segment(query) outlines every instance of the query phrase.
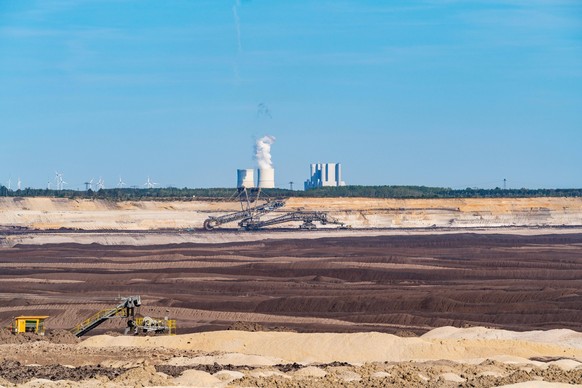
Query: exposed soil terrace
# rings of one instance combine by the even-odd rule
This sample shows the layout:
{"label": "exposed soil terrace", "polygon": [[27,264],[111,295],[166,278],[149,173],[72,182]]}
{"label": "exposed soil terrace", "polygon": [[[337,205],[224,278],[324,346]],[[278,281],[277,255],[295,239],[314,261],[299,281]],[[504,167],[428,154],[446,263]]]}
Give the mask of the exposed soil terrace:
{"label": "exposed soil terrace", "polygon": [[[331,216],[356,228],[426,228],[430,227],[449,228],[468,228],[522,226],[528,227],[569,226],[582,226],[582,198],[493,198],[425,199],[336,198],[288,198],[284,207],[271,214],[265,215],[265,219],[287,212],[300,210],[328,212]],[[113,201],[93,199],[38,198],[0,198],[0,225],[39,230],[56,230],[62,228],[77,230],[135,230],[190,229],[201,228],[205,219],[210,216],[219,216],[242,209],[239,202],[225,200],[209,201],[205,200],[139,201]],[[296,222],[279,226],[296,228],[300,224]],[[237,227],[235,222],[230,227]]]}
{"label": "exposed soil terrace", "polygon": [[[0,335],[0,386],[50,387],[191,386],[220,387],[234,386],[291,387],[489,387],[522,382],[521,387],[573,387],[582,385],[582,337],[566,328],[582,332],[582,230],[555,226],[551,228],[488,228],[462,233],[456,228],[382,229],[307,232],[269,231],[254,233],[151,230],[143,231],[42,231],[8,228],[0,232],[0,325],[5,327],[13,316],[24,314],[49,314],[47,337]],[[80,343],[66,330],[96,311],[116,305],[117,296],[142,295],[141,315],[178,319],[178,333],[196,333],[167,337],[95,336],[123,332],[124,322],[120,319],[109,320]],[[491,330],[477,325],[518,331]]]}
{"label": "exposed soil terrace", "polygon": [[[362,331],[394,332],[405,329],[420,333],[439,326],[483,325],[518,330],[566,328],[582,331],[582,234],[557,234],[522,236],[507,234],[464,234],[286,239],[216,244],[177,244],[146,246],[119,246],[72,244],[23,245],[0,249],[0,322],[8,322],[11,316],[22,314],[50,314],[46,326],[56,329],[67,329],[93,312],[114,305],[116,296],[140,294],[144,301],[141,314],[177,318],[180,333],[224,329],[239,321],[259,323],[268,327],[283,326],[302,332],[327,331],[353,332]],[[109,322],[95,332],[122,329],[121,322]]]}

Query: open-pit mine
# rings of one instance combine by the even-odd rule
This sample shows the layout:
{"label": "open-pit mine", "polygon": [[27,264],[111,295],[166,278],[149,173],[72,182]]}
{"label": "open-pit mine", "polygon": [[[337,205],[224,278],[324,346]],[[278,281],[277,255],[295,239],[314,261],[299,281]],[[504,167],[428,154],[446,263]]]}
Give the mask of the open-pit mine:
{"label": "open-pit mine", "polygon": [[[236,222],[205,231],[204,221],[241,210],[239,201],[196,199],[164,201],[120,201],[44,198],[0,198],[0,327],[5,328],[18,316],[44,316],[45,337],[0,331],[0,386],[174,386],[463,386],[486,387],[525,383],[521,386],[574,386],[582,383],[582,198],[450,199],[288,198],[284,207],[273,210],[265,219],[291,212],[322,212],[352,228],[338,228],[338,224],[317,225],[315,230],[299,229],[300,220],[255,231],[240,230]],[[135,317],[153,317],[176,322],[176,336],[123,336],[127,319],[115,313],[77,338],[73,329],[96,312],[109,311],[125,296],[140,295]]]}

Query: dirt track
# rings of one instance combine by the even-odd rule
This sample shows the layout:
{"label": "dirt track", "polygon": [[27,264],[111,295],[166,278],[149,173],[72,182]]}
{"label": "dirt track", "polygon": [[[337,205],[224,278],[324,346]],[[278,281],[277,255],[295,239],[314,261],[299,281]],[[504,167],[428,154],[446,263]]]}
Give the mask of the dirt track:
{"label": "dirt track", "polygon": [[[255,241],[223,244],[186,244],[143,246],[114,246],[70,244],[35,246],[18,246],[0,249],[0,322],[5,325],[12,316],[23,314],[50,314],[47,326],[54,329],[68,328],[97,310],[111,306],[118,295],[143,295],[142,315],[176,317],[180,333],[227,328],[239,321],[259,323],[269,328],[282,326],[299,331],[369,331],[396,332],[405,330],[420,333],[439,326],[483,325],[517,330],[563,328],[582,331],[582,234],[572,234],[521,236],[497,234],[450,234],[442,235],[355,237]],[[97,331],[122,330],[122,322],[109,322]]]}

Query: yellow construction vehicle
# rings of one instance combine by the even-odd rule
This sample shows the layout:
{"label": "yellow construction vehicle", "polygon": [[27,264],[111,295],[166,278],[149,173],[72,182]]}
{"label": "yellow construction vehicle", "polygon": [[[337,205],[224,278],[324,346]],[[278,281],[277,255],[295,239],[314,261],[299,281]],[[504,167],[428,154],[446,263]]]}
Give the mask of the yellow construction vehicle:
{"label": "yellow construction vehicle", "polygon": [[12,332],[16,334],[28,332],[33,333],[40,335],[44,335],[45,331],[44,322],[49,316],[19,316],[14,318],[12,325]]}

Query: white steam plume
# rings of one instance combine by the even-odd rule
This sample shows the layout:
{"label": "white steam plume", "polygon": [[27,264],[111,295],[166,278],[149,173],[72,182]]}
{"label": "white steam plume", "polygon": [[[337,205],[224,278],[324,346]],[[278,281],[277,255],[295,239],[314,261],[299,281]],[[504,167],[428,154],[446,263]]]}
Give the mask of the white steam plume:
{"label": "white steam plume", "polygon": [[256,141],[255,148],[255,157],[257,161],[258,166],[260,169],[273,168],[272,164],[271,155],[271,145],[275,142],[275,137],[268,135],[266,135]]}

